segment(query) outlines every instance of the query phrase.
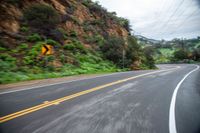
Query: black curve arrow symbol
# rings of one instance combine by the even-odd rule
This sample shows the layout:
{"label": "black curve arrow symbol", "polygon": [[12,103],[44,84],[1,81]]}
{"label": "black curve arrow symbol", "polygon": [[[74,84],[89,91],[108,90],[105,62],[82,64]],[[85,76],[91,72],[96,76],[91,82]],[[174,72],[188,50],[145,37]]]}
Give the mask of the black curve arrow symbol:
{"label": "black curve arrow symbol", "polygon": [[46,55],[46,54],[49,50],[49,49],[45,44],[44,47],[46,51],[45,50],[44,55]]}

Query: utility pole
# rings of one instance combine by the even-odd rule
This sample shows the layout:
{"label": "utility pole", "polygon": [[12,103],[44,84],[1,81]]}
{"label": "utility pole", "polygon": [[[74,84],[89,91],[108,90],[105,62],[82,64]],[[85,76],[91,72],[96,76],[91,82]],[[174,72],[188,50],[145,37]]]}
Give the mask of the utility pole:
{"label": "utility pole", "polygon": [[125,49],[123,48],[122,54],[122,58],[123,68],[124,69],[125,57]]}
{"label": "utility pole", "polygon": [[181,47],[184,51],[184,41],[182,37],[181,42]]}

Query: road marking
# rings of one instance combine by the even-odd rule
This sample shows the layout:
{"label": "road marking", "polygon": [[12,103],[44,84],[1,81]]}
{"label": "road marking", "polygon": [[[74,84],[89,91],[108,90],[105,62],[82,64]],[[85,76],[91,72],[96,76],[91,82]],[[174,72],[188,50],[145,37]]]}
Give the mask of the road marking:
{"label": "road marking", "polygon": [[42,103],[46,104],[50,102],[49,101],[45,101]]}
{"label": "road marking", "polygon": [[101,77],[105,77],[109,76],[116,75],[123,73],[128,73],[132,71],[127,71],[129,72],[120,72],[108,74],[97,76],[87,78],[79,79],[78,79],[67,81],[56,83],[54,83],[46,85],[36,86],[28,88],[20,89],[16,90],[12,90],[3,92],[0,92],[0,95],[11,93],[22,91],[30,90],[38,88],[46,87],[55,85],[69,83],[79,81],[85,80],[98,78]]}
{"label": "road marking", "polygon": [[170,106],[169,113],[169,133],[177,133],[176,125],[175,116],[175,106],[176,100],[178,89],[179,89],[181,85],[188,76],[192,73],[198,70],[199,68],[199,66],[198,65],[194,65],[197,67],[191,71],[184,76],[182,80],[178,83],[173,93]]}
{"label": "road marking", "polygon": [[103,85],[99,86],[83,91],[70,95],[64,97],[51,101],[45,102],[41,104],[25,109],[8,115],[1,117],[0,118],[0,123],[2,123],[13,119],[30,113],[34,112],[39,110],[50,106],[57,105],[63,102],[80,96],[96,91],[107,87],[111,86],[128,81],[134,79],[148,75],[157,73],[167,71],[174,70],[179,68],[181,67],[178,67],[174,68],[163,70],[151,72],[139,75],[124,79],[113,82]]}
{"label": "road marking", "polygon": [[[0,92],[0,95],[11,93],[22,91],[30,90],[38,88],[46,87],[55,85],[69,83],[79,81],[85,80],[98,78],[101,77],[105,77],[115,75],[121,74],[124,73],[122,74],[126,73],[130,73],[132,71],[127,71],[129,72],[120,72],[108,74],[96,76],[87,78],[79,79],[78,79],[67,81],[56,83],[49,84],[47,85],[43,85],[31,87],[22,89],[14,90],[9,90],[4,92]],[[180,66],[176,67],[179,68],[180,68]]]}

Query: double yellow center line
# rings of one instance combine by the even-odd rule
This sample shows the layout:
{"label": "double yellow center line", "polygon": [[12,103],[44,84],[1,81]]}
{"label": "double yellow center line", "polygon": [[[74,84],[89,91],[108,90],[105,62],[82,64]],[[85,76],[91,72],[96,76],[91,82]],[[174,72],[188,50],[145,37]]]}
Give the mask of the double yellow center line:
{"label": "double yellow center line", "polygon": [[169,69],[157,71],[147,73],[132,77],[121,80],[120,80],[103,85],[96,87],[83,91],[70,95],[51,101],[48,101],[38,105],[22,110],[5,116],[1,117],[0,118],[0,123],[2,123],[13,119],[30,113],[37,111],[50,106],[57,105],[65,101],[81,96],[98,90],[114,85],[121,83],[137,78],[152,74],[158,73],[160,72],[167,71],[175,69],[178,69],[176,68],[171,68],[173,69]]}

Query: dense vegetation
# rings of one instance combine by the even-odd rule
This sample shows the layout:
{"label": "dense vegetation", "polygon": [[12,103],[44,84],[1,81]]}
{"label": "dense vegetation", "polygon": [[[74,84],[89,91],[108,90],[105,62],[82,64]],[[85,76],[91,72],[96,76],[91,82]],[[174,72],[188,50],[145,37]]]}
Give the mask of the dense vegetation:
{"label": "dense vegetation", "polygon": [[[85,0],[81,2],[88,8],[90,12],[99,14],[103,18],[90,21],[86,21],[82,23],[72,15],[62,16],[51,6],[46,4],[34,4],[28,7],[23,10],[23,17],[21,21],[19,34],[24,38],[17,38],[15,46],[7,45],[4,41],[0,40],[0,53],[1,51],[0,60],[0,83],[6,83],[27,80],[47,78],[66,76],[78,74],[123,71],[137,69],[151,69],[155,68],[152,49],[150,48],[143,48],[137,43],[137,39],[133,36],[130,35],[131,28],[127,19],[117,17],[115,13],[109,13],[105,8],[101,7],[98,3],[94,3],[89,0]],[[107,19],[123,27],[129,34],[126,38],[118,36],[109,35],[106,30],[108,27]],[[73,21],[73,23],[83,27],[84,31],[89,33],[93,32],[92,36],[85,34],[82,39],[75,30],[66,31],[58,25],[62,23],[63,19],[66,21]],[[54,54],[45,56],[41,55],[41,47],[46,44],[52,45],[54,48]],[[68,10],[68,14],[73,14],[76,7],[71,6],[70,10]],[[97,31],[98,28],[93,28],[98,25],[103,31]],[[83,43],[89,44],[91,47],[86,47]],[[12,1],[12,4],[16,4],[17,2]]]}
{"label": "dense vegetation", "polygon": [[192,63],[199,62],[200,60],[200,39],[199,37],[195,39],[187,39],[183,40],[179,39],[175,39],[171,41],[168,41],[164,43],[154,44],[153,47],[155,47],[155,52],[154,56],[156,61],[156,63]]}

